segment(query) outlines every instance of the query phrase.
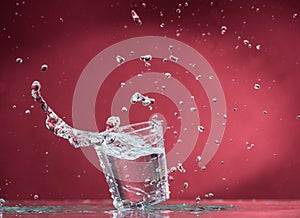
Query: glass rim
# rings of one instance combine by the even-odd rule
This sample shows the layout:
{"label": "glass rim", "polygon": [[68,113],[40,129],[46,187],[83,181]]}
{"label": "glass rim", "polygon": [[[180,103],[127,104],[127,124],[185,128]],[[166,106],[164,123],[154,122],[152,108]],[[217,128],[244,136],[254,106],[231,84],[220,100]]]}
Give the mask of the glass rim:
{"label": "glass rim", "polygon": [[163,120],[162,122],[162,120],[158,120],[152,121],[154,120],[148,120],[150,121],[146,121],[130,124],[129,124],[122,126],[119,127],[119,131],[122,133],[123,130],[133,128],[137,126],[143,125],[147,125],[148,123],[148,126],[130,131],[124,133],[134,133],[147,130],[152,128],[153,123],[155,125],[163,126],[162,125]]}

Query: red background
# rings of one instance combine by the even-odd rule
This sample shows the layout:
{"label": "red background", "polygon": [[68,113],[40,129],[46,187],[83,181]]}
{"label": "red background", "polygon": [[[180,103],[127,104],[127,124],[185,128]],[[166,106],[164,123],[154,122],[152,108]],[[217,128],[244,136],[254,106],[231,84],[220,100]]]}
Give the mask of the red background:
{"label": "red background", "polygon": [[[104,176],[92,166],[79,149],[72,148],[67,141],[59,139],[46,129],[44,122],[45,117],[38,105],[33,102],[30,93],[31,81],[38,80],[42,82],[44,96],[57,113],[63,116],[68,123],[72,124],[72,98],[76,83],[82,71],[89,61],[102,50],[113,44],[128,38],[147,35],[165,36],[179,40],[193,47],[207,59],[217,74],[224,90],[227,103],[228,117],[226,131],[219,150],[204,172],[198,169],[194,159],[200,150],[195,151],[185,163],[186,173],[177,172],[173,174],[174,180],[171,184],[172,198],[194,198],[213,191],[215,198],[288,198],[295,199],[300,197],[300,180],[299,171],[300,165],[299,130],[300,120],[295,117],[300,114],[299,93],[300,77],[299,70],[300,28],[299,21],[300,5],[299,1],[241,1],[234,0],[210,1],[188,1],[188,7],[181,6],[180,19],[176,10],[185,1],[145,1],[146,7],[142,6],[143,1],[9,1],[1,1],[0,28],[1,49],[0,70],[1,127],[0,164],[0,197],[7,199],[32,199],[35,194],[41,199],[78,199],[111,198]],[[96,113],[100,129],[104,128],[103,122],[110,114],[107,106],[98,97],[97,108],[103,107],[103,113]],[[136,26],[130,15],[130,9],[135,9],[143,21],[143,26]],[[40,66],[46,62],[50,68],[45,72],[40,72]],[[255,147],[248,152],[246,142],[254,143]],[[223,36],[220,29],[223,24],[227,26],[227,32]],[[252,48],[248,48],[243,42],[244,38],[250,41]],[[16,57],[22,57],[24,62],[20,64],[15,63]],[[256,91],[253,87],[255,83],[259,83],[262,89]],[[183,190],[183,184],[189,181],[189,188]],[[200,92],[199,87],[191,88],[194,93]],[[209,123],[209,114],[202,119]],[[110,85],[115,86],[114,79],[110,79]],[[31,114],[25,114],[25,109],[30,109]],[[165,22],[165,28],[160,27],[161,22]],[[176,37],[177,29],[181,34]],[[262,47],[256,50],[258,43]],[[160,17],[160,10],[165,15]],[[262,114],[265,109],[268,113]]]}

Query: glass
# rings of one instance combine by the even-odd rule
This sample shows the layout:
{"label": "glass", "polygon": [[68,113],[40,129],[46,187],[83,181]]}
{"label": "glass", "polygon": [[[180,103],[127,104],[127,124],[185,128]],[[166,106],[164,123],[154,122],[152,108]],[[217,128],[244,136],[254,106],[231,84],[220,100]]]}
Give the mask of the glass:
{"label": "glass", "polygon": [[142,208],[148,205],[152,205],[169,199],[169,190],[165,151],[164,146],[162,121],[148,121],[119,127],[117,131],[113,133],[113,140],[106,140],[112,143],[105,143],[101,146],[94,146],[99,158],[100,164],[106,177],[113,200],[113,205],[120,210],[125,209]]}

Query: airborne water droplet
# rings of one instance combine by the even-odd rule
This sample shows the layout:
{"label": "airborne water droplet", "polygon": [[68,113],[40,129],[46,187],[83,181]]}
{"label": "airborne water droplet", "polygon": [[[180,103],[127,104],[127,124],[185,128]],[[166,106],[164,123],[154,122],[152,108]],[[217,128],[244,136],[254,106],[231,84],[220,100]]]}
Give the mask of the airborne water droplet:
{"label": "airborne water droplet", "polygon": [[197,77],[196,75],[196,80],[201,80],[199,79],[203,76],[202,75],[198,75]]}
{"label": "airborne water droplet", "polygon": [[167,72],[164,74],[166,78],[171,78],[171,73]]}
{"label": "airborne water droplet", "polygon": [[30,114],[31,113],[29,109],[27,109],[26,111],[25,109],[25,114]]}
{"label": "airborne water droplet", "polygon": [[23,61],[23,59],[19,57],[17,59],[16,57],[16,62],[17,64],[21,64]]}
{"label": "airborne water droplet", "polygon": [[196,107],[192,107],[191,106],[190,111],[193,112],[197,111],[197,108]]}
{"label": "airborne water droplet", "polygon": [[125,87],[126,83],[122,82],[121,83],[120,85],[122,88]]}
{"label": "airborne water droplet", "polygon": [[294,18],[294,19],[298,17],[298,14],[296,13],[294,13],[292,17]]}
{"label": "airborne water droplet", "polygon": [[224,24],[222,27],[221,25],[221,34],[224,35],[227,30],[227,28]]}
{"label": "airborne water droplet", "polygon": [[145,62],[146,63],[152,60],[152,55],[147,54],[149,55],[144,55],[140,57],[140,60]]}
{"label": "airborne water droplet", "polygon": [[260,85],[258,84],[254,84],[254,89],[258,90],[259,88],[260,90]]}
{"label": "airborne water droplet", "polygon": [[121,64],[125,62],[125,58],[119,55],[117,55],[116,58],[117,63]]}
{"label": "airborne water droplet", "polygon": [[48,65],[47,64],[43,64],[40,69],[42,72],[46,72],[48,69]]}
{"label": "airborne water droplet", "polygon": [[198,203],[202,200],[201,199],[198,195],[195,200],[196,200],[196,203]]}
{"label": "airborne water droplet", "polygon": [[200,125],[197,126],[199,127],[197,127],[199,132],[204,132],[204,127]]}
{"label": "airborne water droplet", "polygon": [[179,58],[172,55],[171,56],[170,54],[169,59],[174,62],[178,62]]}
{"label": "airborne water droplet", "polygon": [[136,25],[141,26],[142,24],[142,22],[138,14],[133,10],[131,10],[131,16]]}
{"label": "airborne water droplet", "polygon": [[36,201],[39,197],[36,193],[33,197]]}
{"label": "airborne water droplet", "polygon": [[187,189],[189,185],[188,182],[185,182],[183,185],[184,188]]}
{"label": "airborne water droplet", "polygon": [[185,173],[186,171],[182,164],[183,163],[178,163],[177,168],[180,172]]}

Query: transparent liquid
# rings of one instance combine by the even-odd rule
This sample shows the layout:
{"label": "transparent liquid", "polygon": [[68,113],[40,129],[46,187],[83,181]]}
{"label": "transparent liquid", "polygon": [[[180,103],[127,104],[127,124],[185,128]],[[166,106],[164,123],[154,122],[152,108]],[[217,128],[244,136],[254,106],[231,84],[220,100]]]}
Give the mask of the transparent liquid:
{"label": "transparent liquid", "polygon": [[97,152],[97,153],[106,177],[107,182],[109,186],[109,191],[111,192],[114,206],[119,209],[130,209],[139,207],[143,208],[145,206],[155,204],[169,199],[169,190],[167,178],[166,161],[165,153],[154,153],[143,156],[133,160],[124,159],[108,155],[100,151]]}
{"label": "transparent liquid", "polygon": [[73,147],[80,147],[93,146],[97,153],[101,166],[106,177],[113,200],[114,206],[118,209],[126,209],[138,207],[142,207],[163,201],[169,199],[169,189],[168,185],[166,160],[163,142],[163,135],[161,121],[146,122],[118,128],[120,122],[117,117],[112,117],[107,120],[107,130],[100,133],[96,132],[92,132],[75,129],[68,125],[58,116],[54,112],[47,104],[41,95],[41,84],[36,80],[32,85],[32,96],[41,106],[46,115],[46,127],[58,136],[67,139]]}

